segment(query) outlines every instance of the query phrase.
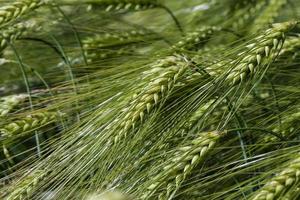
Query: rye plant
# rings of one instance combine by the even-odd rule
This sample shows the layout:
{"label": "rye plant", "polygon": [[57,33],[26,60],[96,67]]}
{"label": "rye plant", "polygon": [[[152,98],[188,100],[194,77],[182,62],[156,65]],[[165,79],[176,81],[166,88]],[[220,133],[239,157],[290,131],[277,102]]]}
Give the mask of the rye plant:
{"label": "rye plant", "polygon": [[296,200],[300,198],[300,147],[299,143],[300,125],[300,70],[300,2],[296,0],[154,0],[15,0],[0,2],[0,199],[9,200],[153,200],[238,200],[242,199],[257,200]]}

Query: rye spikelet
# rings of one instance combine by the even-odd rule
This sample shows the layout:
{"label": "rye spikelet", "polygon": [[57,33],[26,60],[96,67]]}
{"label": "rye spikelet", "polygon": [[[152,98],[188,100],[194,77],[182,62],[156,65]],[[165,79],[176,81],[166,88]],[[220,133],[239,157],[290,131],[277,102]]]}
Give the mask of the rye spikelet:
{"label": "rye spikelet", "polygon": [[13,184],[11,188],[11,192],[9,194],[5,199],[8,200],[14,200],[29,199],[30,196],[36,187],[40,182],[40,181],[44,179],[44,178],[47,174],[47,172],[41,170],[30,174],[16,183],[17,184]]}
{"label": "rye spikelet", "polygon": [[24,15],[26,15],[37,8],[44,4],[44,1],[40,0],[20,0],[11,4],[0,8],[0,27],[18,19],[19,18]]}
{"label": "rye spikelet", "polygon": [[21,25],[17,26],[13,26],[8,28],[8,30],[3,30],[5,31],[0,32],[0,52],[1,52],[7,47],[8,43],[13,41],[17,39],[19,36],[23,34],[23,33],[26,29],[26,27],[25,27]]}
{"label": "rye spikelet", "polygon": [[110,12],[110,11],[129,10],[144,10],[157,7],[160,6],[160,5],[157,0],[101,0],[97,1],[89,1],[91,2],[104,8],[105,8],[105,11]]}
{"label": "rye spikelet", "polygon": [[193,127],[197,124],[200,119],[204,117],[204,115],[212,104],[216,101],[215,100],[211,100],[209,101],[201,106],[201,107],[196,110],[196,111],[187,122],[184,127],[184,132],[189,132],[192,128]]}
{"label": "rye spikelet", "polygon": [[[281,125],[283,130],[281,132],[284,137],[288,137],[291,136],[290,134],[297,129],[298,126],[300,121],[300,109],[298,109],[297,112],[295,112],[287,116],[286,118],[282,119]],[[280,130],[277,126],[277,128],[273,129],[274,132],[280,132]]]}
{"label": "rye spikelet", "polygon": [[173,47],[175,50],[184,51],[196,51],[203,47],[215,32],[222,30],[220,27],[216,27],[212,26],[213,27],[204,27],[196,31],[188,33],[186,35],[183,39],[173,46]]}
{"label": "rye spikelet", "polygon": [[20,37],[28,32],[28,30],[32,30],[36,25],[37,24],[31,21],[27,21],[26,23],[19,23],[12,26],[7,27],[1,31],[0,32],[0,53],[7,47],[9,43],[14,41]]}
{"label": "rye spikelet", "polygon": [[252,32],[254,33],[263,27],[271,23],[274,23],[274,21],[278,16],[281,9],[288,1],[286,0],[270,0],[267,6],[263,12],[255,19],[253,29],[252,27]]}
{"label": "rye spikelet", "polygon": [[[171,16],[180,32],[183,34],[183,30],[181,25],[175,16],[170,9],[161,3],[157,0],[86,0],[84,1],[72,0],[68,2],[67,3],[67,4],[74,5],[76,1],[80,3],[87,3],[93,6],[95,6],[99,7],[103,9],[107,12],[120,11],[135,11],[146,10],[150,9],[155,8],[163,9],[164,10]],[[62,2],[63,4],[67,2]]]}
{"label": "rye spikelet", "polygon": [[168,199],[169,196],[179,188],[182,182],[190,175],[191,171],[205,159],[212,151],[216,145],[217,141],[225,134],[218,132],[214,132],[209,132],[201,133],[199,137],[191,141],[189,145],[180,147],[168,161],[164,164],[164,168],[153,178],[151,178],[151,182],[154,182],[147,188],[147,192],[142,196],[142,199],[147,199],[154,195],[156,191],[160,189],[164,189],[162,193],[159,195],[159,199]]}
{"label": "rye spikelet", "polygon": [[267,30],[261,35],[255,38],[253,43],[247,46],[248,50],[241,52],[238,56],[236,60],[233,64],[234,68],[227,77],[227,81],[231,84],[237,84],[242,81],[246,80],[258,70],[262,66],[268,65],[273,62],[276,57],[279,53],[282,48],[285,38],[285,33],[289,32],[293,28],[296,26],[297,22],[286,22],[282,23],[274,24],[273,27]]}
{"label": "rye spikelet", "polygon": [[0,98],[0,117],[3,117],[13,110],[14,108],[27,98],[27,95],[23,94],[19,94],[21,95],[13,95]]}
{"label": "rye spikelet", "polygon": [[55,112],[42,112],[30,115],[29,115],[22,119],[18,120],[17,120],[6,125],[4,125],[4,127],[0,129],[0,134],[2,138],[9,138],[13,136],[22,135],[27,133],[31,131],[49,124],[54,122],[58,120],[59,115],[62,115]]}
{"label": "rye spikelet", "polygon": [[[295,112],[290,114],[290,113],[283,117],[281,121],[281,124],[280,129],[277,124],[275,127],[273,125],[272,131],[276,133],[280,133],[281,135],[282,136],[287,139],[292,136],[291,134],[296,130],[300,121],[300,112],[298,108],[298,111]],[[277,137],[268,135],[263,138],[263,141],[266,143],[270,143],[278,141],[278,139]]]}
{"label": "rye spikelet", "polygon": [[294,37],[292,38],[287,38],[285,41],[283,48],[280,53],[280,57],[283,57],[284,58],[290,55],[293,55],[291,56],[298,54],[296,53],[300,54],[297,52],[300,48],[300,37]]}
{"label": "rye spikelet", "polygon": [[121,127],[122,131],[115,137],[115,141],[119,141],[121,137],[126,136],[126,134],[130,129],[135,127],[138,122],[143,122],[144,119],[147,113],[150,113],[168,93],[172,89],[174,85],[181,77],[188,68],[189,64],[185,58],[177,56],[170,56],[164,59],[163,59],[153,66],[152,73],[157,75],[157,77],[153,78],[150,82],[137,97],[134,97],[132,101],[130,106],[126,110],[126,114],[122,120]]}
{"label": "rye spikelet", "polygon": [[300,177],[300,158],[295,158],[297,159],[292,160],[289,165],[285,167],[283,171],[276,175],[269,181],[259,190],[256,193],[252,199],[253,200],[272,200],[277,199],[286,192],[295,184],[299,183]]}
{"label": "rye spikelet", "polygon": [[[209,108],[214,102],[214,100],[210,100],[210,101],[204,104],[196,110],[182,127],[181,129],[177,131],[173,134],[168,137],[170,138],[165,140],[167,141],[162,145],[159,148],[159,150],[165,150],[169,149],[173,146],[178,144],[183,139],[181,138],[187,136],[188,133],[191,133],[191,130],[196,126],[200,119],[204,117],[206,113]],[[194,129],[193,132],[199,132],[198,127],[195,131]],[[148,144],[151,145],[151,142]]]}
{"label": "rye spikelet", "polygon": [[118,33],[113,33],[99,34],[95,36],[86,38],[83,42],[83,48],[85,52],[88,62],[91,62],[98,59],[104,59],[113,57],[117,57],[121,55],[125,55],[129,54],[134,51],[136,45],[140,43],[157,39],[159,36],[144,30],[132,30],[130,31],[126,31]]}

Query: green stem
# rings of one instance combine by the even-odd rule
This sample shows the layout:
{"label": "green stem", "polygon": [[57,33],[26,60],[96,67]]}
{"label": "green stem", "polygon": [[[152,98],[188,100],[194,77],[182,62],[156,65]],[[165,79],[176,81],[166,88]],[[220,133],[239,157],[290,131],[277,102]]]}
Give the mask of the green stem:
{"label": "green stem", "polygon": [[[11,47],[18,61],[19,66],[22,73],[22,75],[26,88],[27,93],[29,97],[30,109],[33,110],[33,105],[32,101],[30,85],[28,79],[24,64],[23,65],[22,59],[18,53],[14,45],[9,41],[8,42],[8,43]],[[38,133],[39,132],[35,131],[35,138],[37,149],[38,158],[39,157],[41,157],[41,150],[39,138]]]}
{"label": "green stem", "polygon": [[[65,53],[65,52],[62,46],[58,40],[52,35],[49,36],[54,40],[54,41],[57,46],[57,47],[63,56],[64,57],[64,61],[67,67],[68,73],[72,83],[73,87],[73,88],[75,95],[79,95],[78,94],[77,86],[75,81],[75,77],[73,73],[72,66],[69,59]],[[78,112],[79,108],[78,110],[79,105],[77,99],[75,103],[76,105],[76,111],[77,121],[80,121],[80,116]]]}

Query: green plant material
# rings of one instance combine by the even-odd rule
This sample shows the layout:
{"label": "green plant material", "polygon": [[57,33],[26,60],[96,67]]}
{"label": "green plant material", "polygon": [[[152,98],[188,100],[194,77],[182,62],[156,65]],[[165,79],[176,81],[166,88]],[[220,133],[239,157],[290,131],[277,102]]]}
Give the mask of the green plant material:
{"label": "green plant material", "polygon": [[264,7],[266,5],[266,1],[262,0],[264,1],[259,1],[254,4],[248,4],[245,8],[237,10],[235,14],[235,11],[232,20],[234,22],[230,23],[229,27],[233,27],[236,30],[238,30],[246,26],[247,26],[251,19],[255,18],[258,14]]}
{"label": "green plant material", "polygon": [[254,23],[255,25],[252,30],[253,33],[257,32],[257,31],[263,27],[268,25],[269,24],[274,23],[275,18],[279,16],[281,8],[288,3],[288,0],[270,0],[267,6],[261,14],[255,19]]}
{"label": "green plant material", "polygon": [[137,0],[127,0],[123,1],[117,0],[103,0],[99,3],[102,4],[100,5],[107,6],[106,11],[117,10],[123,10],[121,9],[130,10],[130,9],[137,10],[143,10],[155,7],[159,5],[157,1],[143,0],[135,1]]}
{"label": "green plant material", "polygon": [[131,102],[129,107],[125,110],[125,115],[122,119],[121,127],[122,131],[115,137],[115,142],[120,141],[122,137],[126,137],[127,133],[130,129],[135,127],[138,122],[143,122],[147,114],[151,112],[154,108],[158,106],[159,102],[162,102],[169,92],[173,88],[175,83],[183,76],[185,72],[189,67],[189,63],[183,58],[179,56],[170,56],[163,59],[156,64],[150,67],[153,69],[151,70],[152,74],[160,74],[151,80],[149,84],[145,87],[141,93],[136,96]]}
{"label": "green plant material", "polygon": [[84,200],[100,200],[98,199],[105,200],[133,200],[133,198],[129,197],[118,191],[109,191],[107,192],[103,192],[102,194],[100,193],[89,194]]}
{"label": "green plant material", "polygon": [[[157,0],[84,0],[79,3],[91,4],[103,7],[108,12],[115,10],[115,11],[122,10],[145,10],[147,9],[156,7],[160,5]],[[63,4],[67,4],[72,5],[80,2],[76,1],[78,0],[65,0],[59,3]]]}
{"label": "green plant material", "polygon": [[210,154],[214,149],[218,140],[224,135],[224,133],[218,132],[206,132],[204,133],[200,133],[198,138],[192,140],[188,146],[177,147],[178,149],[171,158],[168,159],[164,165],[163,169],[156,175],[152,178],[151,182],[155,182],[148,187],[148,191],[143,195],[142,199],[147,199],[151,197],[160,188],[164,188],[161,194],[158,195],[160,199],[169,199],[171,195],[174,195],[173,192],[176,192],[182,183],[190,174],[193,169],[203,161],[207,158],[208,154]]}
{"label": "green plant material", "polygon": [[19,119],[12,122],[3,126],[0,130],[1,136],[3,138],[9,138],[15,136],[19,136],[28,134],[29,132],[54,122],[58,120],[59,115],[62,115],[55,112],[42,112],[33,114],[27,116],[22,119]]}
{"label": "green plant material", "polygon": [[186,34],[183,39],[173,46],[173,47],[175,50],[186,51],[196,51],[200,49],[205,43],[207,43],[214,33],[219,31],[222,30],[220,27],[204,27],[200,29]]}
{"label": "green plant material", "polygon": [[249,5],[254,4],[254,6],[257,2],[257,0],[240,0],[236,1],[234,0],[230,0],[229,3],[230,7],[230,11],[232,12],[243,8]]}
{"label": "green plant material", "polygon": [[[233,200],[258,198],[283,199],[300,199],[298,170],[299,140],[299,62],[299,10],[300,2],[296,0],[283,1],[263,0],[222,0],[218,1],[202,0],[179,1],[119,0],[43,0],[39,1],[17,0],[1,2],[0,17],[0,43],[2,52],[0,62],[0,140],[3,148],[0,152],[0,199],[49,199],[70,200],[117,198],[125,199],[198,200]],[[186,35],[175,31],[170,16],[177,23],[177,28],[189,30]],[[18,94],[26,94],[24,100],[18,98]]]}
{"label": "green plant material", "polygon": [[[281,121],[283,127],[282,134],[284,137],[289,138],[291,136],[291,132],[297,130],[297,125],[299,122],[300,117],[300,113],[297,109],[296,112],[293,113],[288,116]],[[280,128],[276,128],[272,131],[276,132],[280,132]]]}
{"label": "green plant material", "polygon": [[142,30],[132,30],[130,31],[126,31],[118,33],[99,34],[95,36],[86,38],[83,41],[83,48],[88,62],[90,63],[99,59],[104,59],[118,57],[124,55],[128,55],[132,54],[135,50],[136,45],[152,41],[153,40],[161,38],[157,35],[148,31]]}
{"label": "green plant material", "polygon": [[290,189],[293,185],[298,183],[299,182],[300,172],[300,159],[296,157],[296,159],[291,160],[289,164],[285,166],[283,170],[277,174],[270,180],[260,189],[255,194],[252,199],[255,200],[268,200],[277,199]]}
{"label": "green plant material", "polygon": [[[166,140],[164,144],[162,144],[159,148],[159,150],[166,150],[172,148],[172,146],[178,144],[179,141],[182,140],[182,137],[186,137],[192,132],[199,132],[198,123],[200,121],[204,118],[205,118],[208,113],[209,108],[213,105],[214,105],[215,100],[211,100],[196,110],[190,117],[180,130],[176,130],[174,134],[173,134]],[[213,113],[216,114],[217,112]],[[149,153],[150,152],[146,153],[149,154]]]}
{"label": "green plant material", "polygon": [[[286,114],[281,121],[281,125],[279,128],[278,125],[272,130],[273,132],[280,133],[284,138],[288,139],[293,136],[295,136],[291,134],[298,129],[297,125],[299,124],[300,115],[300,112],[296,110],[296,112]],[[273,136],[267,136],[264,138],[264,142],[268,143],[277,141],[279,139]]]}
{"label": "green plant material", "polygon": [[215,100],[211,100],[196,110],[195,114],[194,112],[193,114],[189,120],[185,125],[185,132],[188,133],[189,131],[190,130],[197,124],[200,118],[203,118],[206,113],[210,107],[214,104]]}
{"label": "green plant material", "polygon": [[10,189],[11,192],[9,194],[6,198],[6,200],[10,200],[27,199],[33,190],[39,183],[39,182],[43,180],[43,178],[48,174],[44,171],[36,171],[25,177],[26,178],[21,180],[23,181],[18,181],[14,184],[12,186]]}
{"label": "green plant material", "polygon": [[5,116],[9,113],[17,106],[27,98],[27,95],[23,94],[19,94],[21,95],[12,95],[0,98],[0,117],[4,117]]}
{"label": "green plant material", "polygon": [[14,163],[14,162],[11,156],[9,151],[5,145],[3,145],[3,152],[6,158],[11,165],[15,164]]}
{"label": "green plant material", "polygon": [[40,0],[19,0],[15,2],[6,6],[0,8],[0,27],[1,27],[7,24],[16,20],[21,17],[21,16],[26,15],[33,11],[37,8],[44,4],[44,1]]}
{"label": "green plant material", "polygon": [[293,55],[292,58],[295,55],[297,55],[297,50],[300,49],[300,37],[298,36],[299,37],[295,37],[287,38],[285,41],[283,48],[280,53],[280,56],[285,58],[286,57],[291,54]]}
{"label": "green plant material", "polygon": [[[99,7],[105,9],[106,12],[121,11],[137,11],[146,10],[154,8],[160,8],[164,10],[171,16],[180,32],[183,34],[183,30],[181,25],[178,20],[170,9],[161,3],[157,0],[86,0],[84,1],[80,1],[81,4],[82,3],[94,5]],[[68,0],[60,2],[60,4],[65,5],[73,5],[77,3],[79,3],[78,0]]]}
{"label": "green plant material", "polygon": [[272,63],[281,50],[284,43],[285,37],[285,33],[289,32],[293,28],[296,26],[297,22],[287,22],[285,23],[274,24],[272,28],[268,29],[265,33],[255,38],[253,42],[247,46],[248,50],[244,51],[239,54],[239,58],[234,62],[238,64],[236,64],[228,76],[227,81],[234,85],[246,80],[247,80],[247,77],[252,76],[256,72],[263,66],[270,65],[268,64]]}
{"label": "green plant material", "polygon": [[6,31],[4,28],[4,30],[0,32],[0,52],[2,52],[7,46],[9,42],[12,42],[18,38],[25,32],[25,31],[29,27],[22,23],[20,23],[15,25],[11,27],[9,27]]}

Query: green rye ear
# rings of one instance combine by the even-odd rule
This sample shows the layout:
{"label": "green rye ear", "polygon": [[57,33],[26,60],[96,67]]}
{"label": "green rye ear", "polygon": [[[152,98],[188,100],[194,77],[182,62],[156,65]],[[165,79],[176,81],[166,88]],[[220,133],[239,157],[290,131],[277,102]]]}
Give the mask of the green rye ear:
{"label": "green rye ear", "polygon": [[30,13],[45,3],[44,2],[43,0],[19,0],[9,5],[0,8],[0,27],[1,27],[8,24],[8,23],[12,23],[16,20],[20,18],[25,15],[29,14]]}

